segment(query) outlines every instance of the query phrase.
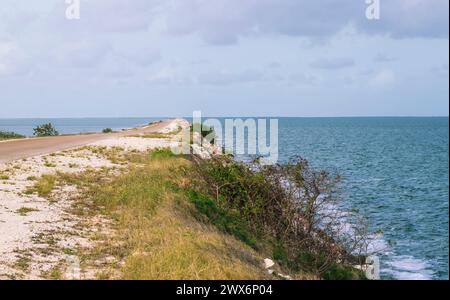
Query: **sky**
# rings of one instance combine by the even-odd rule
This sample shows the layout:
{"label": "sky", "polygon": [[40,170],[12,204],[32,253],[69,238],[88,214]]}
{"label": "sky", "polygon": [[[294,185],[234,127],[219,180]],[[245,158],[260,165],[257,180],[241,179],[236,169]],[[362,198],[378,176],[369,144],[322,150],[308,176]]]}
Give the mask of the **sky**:
{"label": "sky", "polygon": [[365,12],[370,4],[360,0],[81,0],[79,20],[67,18],[68,3],[64,0],[1,0],[0,5],[0,118],[32,117],[111,117],[190,116],[195,109],[208,116],[295,116],[299,117],[356,116],[448,116],[449,106],[449,0],[380,0],[379,19],[368,19]]}

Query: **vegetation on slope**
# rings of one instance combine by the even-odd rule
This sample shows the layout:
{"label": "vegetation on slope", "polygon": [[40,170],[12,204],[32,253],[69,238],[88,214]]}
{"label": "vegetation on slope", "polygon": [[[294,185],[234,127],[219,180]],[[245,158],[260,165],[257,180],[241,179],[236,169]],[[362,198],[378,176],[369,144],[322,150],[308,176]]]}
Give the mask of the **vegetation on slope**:
{"label": "vegetation on slope", "polygon": [[[298,279],[353,279],[362,278],[361,274],[350,266],[345,249],[330,236],[326,229],[317,229],[315,222],[317,215],[317,195],[331,187],[336,178],[325,174],[313,172],[303,160],[283,166],[263,167],[256,171],[243,164],[225,158],[207,161],[198,160],[194,157],[173,156],[169,150],[155,150],[148,153],[126,152],[116,148],[111,149],[99,148],[92,151],[128,167],[121,173],[114,169],[90,170],[77,174],[58,174],[54,177],[46,176],[38,180],[36,186],[28,191],[48,196],[53,186],[76,185],[81,192],[72,212],[91,220],[102,214],[112,220],[113,231],[100,231],[95,238],[98,242],[94,249],[79,249],[83,269],[96,271],[98,278],[147,279],[267,279],[274,278],[263,267],[263,259],[269,257],[277,261],[281,267],[278,271]],[[282,176],[290,175],[298,187],[309,188],[310,197],[299,196],[295,200],[303,200],[300,206],[290,202],[294,198],[294,189],[287,189],[286,193],[282,191]],[[98,261],[110,261],[99,268]]]}
{"label": "vegetation on slope", "polygon": [[210,221],[223,231],[233,235],[258,251],[270,256],[292,273],[305,272],[326,279],[355,279],[364,277],[351,266],[359,259],[349,253],[357,252],[362,245],[360,241],[362,235],[347,235],[339,230],[340,215],[329,209],[337,200],[333,193],[339,177],[323,171],[318,171],[311,168],[306,160],[298,158],[284,165],[264,166],[257,161],[250,165],[225,157],[208,160],[196,159],[190,174],[192,188],[188,193],[190,200]]}
{"label": "vegetation on slope", "polygon": [[[118,153],[116,148],[111,155],[108,150],[103,149],[99,152],[113,158],[118,162],[129,162],[130,166],[125,173],[113,176],[114,171],[107,169],[97,171],[89,170],[79,174],[58,174],[57,185],[76,185],[82,192],[72,212],[91,219],[100,214],[105,215],[113,220],[114,233],[97,236],[98,246],[92,250],[81,250],[79,254],[82,258],[83,269],[93,269],[98,272],[98,278],[144,279],[266,279],[270,278],[263,268],[262,263],[264,258],[253,249],[230,235],[224,234],[209,222],[201,222],[195,217],[198,213],[194,206],[188,200],[184,191],[189,182],[183,170],[189,169],[192,163],[184,157],[174,157],[169,150],[156,150],[150,153]],[[100,268],[94,262],[113,255],[115,262]]]}

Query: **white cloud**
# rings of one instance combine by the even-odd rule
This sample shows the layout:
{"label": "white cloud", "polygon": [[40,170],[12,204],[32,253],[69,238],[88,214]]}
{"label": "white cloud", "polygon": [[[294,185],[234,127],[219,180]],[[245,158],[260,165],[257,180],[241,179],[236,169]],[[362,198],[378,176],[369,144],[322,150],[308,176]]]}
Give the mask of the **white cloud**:
{"label": "white cloud", "polygon": [[158,71],[154,74],[147,77],[145,82],[152,85],[179,85],[192,84],[193,82],[192,77],[184,76],[180,70],[175,67],[171,65],[172,66],[165,66]]}
{"label": "white cloud", "polygon": [[137,65],[141,66],[146,67],[155,63],[161,60],[162,56],[160,50],[153,47],[146,46],[142,47],[135,47],[131,49],[121,50],[116,51],[118,56],[120,56],[132,62]]}
{"label": "white cloud", "polygon": [[29,70],[27,66],[27,61],[28,59],[26,54],[23,49],[16,44],[12,42],[6,42],[4,43],[0,42],[0,76],[6,76],[23,74],[25,72]]}
{"label": "white cloud", "polygon": [[368,83],[370,87],[378,88],[382,88],[390,86],[395,83],[396,79],[396,76],[394,72],[390,70],[382,70],[378,72],[377,72],[370,78]]}
{"label": "white cloud", "polygon": [[352,24],[358,31],[377,34],[387,34],[397,38],[408,37],[448,37],[448,0],[396,0],[382,1],[381,19],[375,22],[365,19],[365,10],[367,6],[364,1],[346,0],[324,0],[320,1],[300,0],[184,0],[173,0],[169,8],[164,11],[170,33],[183,34],[197,33],[210,43],[219,45],[236,43],[240,37],[272,34],[309,37],[315,39],[333,35]]}
{"label": "white cloud", "polygon": [[94,41],[84,41],[73,42],[67,43],[62,45],[54,51],[52,56],[60,66],[72,68],[90,68],[95,66],[99,64],[106,55],[112,48],[106,43]]}

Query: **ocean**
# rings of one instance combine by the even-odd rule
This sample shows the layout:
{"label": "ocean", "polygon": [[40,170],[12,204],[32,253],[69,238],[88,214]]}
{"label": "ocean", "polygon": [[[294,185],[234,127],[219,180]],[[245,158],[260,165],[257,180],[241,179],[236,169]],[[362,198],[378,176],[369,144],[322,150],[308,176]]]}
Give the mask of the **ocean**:
{"label": "ocean", "polygon": [[381,249],[380,258],[382,279],[449,279],[449,273],[449,122],[449,118],[379,118],[294,118],[280,119],[280,156],[284,161],[293,155],[300,155],[309,160],[314,166],[326,169],[336,170],[343,178],[341,185],[343,202],[347,206],[355,209],[366,218],[371,229],[381,231],[377,248]]}
{"label": "ocean", "polygon": [[[383,279],[449,279],[449,273],[449,121],[448,117],[376,117],[364,118],[279,118],[279,152],[281,161],[287,161],[291,156],[300,155],[309,160],[313,166],[338,172],[343,177],[340,188],[343,205],[353,209],[366,218],[370,228],[380,233],[376,240],[381,266],[381,275]],[[108,127],[115,129],[133,127],[148,123],[157,118],[107,118],[99,119],[0,119],[0,130],[11,131],[31,136],[33,126],[51,121],[61,133],[68,133],[100,131]]]}
{"label": "ocean", "polygon": [[47,123],[52,123],[61,134],[85,133],[96,132],[100,132],[106,128],[112,128],[113,130],[117,130],[125,128],[131,128],[147,124],[152,121],[159,119],[157,118],[47,118],[33,119],[29,118],[21,119],[0,119],[0,131],[10,131],[29,136],[33,136],[33,128],[39,125]]}

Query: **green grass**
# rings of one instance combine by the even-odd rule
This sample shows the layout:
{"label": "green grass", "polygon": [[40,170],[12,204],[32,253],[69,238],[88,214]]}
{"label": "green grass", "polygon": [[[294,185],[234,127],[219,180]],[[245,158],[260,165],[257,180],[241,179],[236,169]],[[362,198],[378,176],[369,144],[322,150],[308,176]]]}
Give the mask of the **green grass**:
{"label": "green grass", "polygon": [[27,194],[31,194],[36,193],[41,197],[47,197],[52,191],[55,186],[57,177],[55,176],[57,175],[42,175],[32,187],[26,189],[24,193]]}
{"label": "green grass", "polygon": [[[255,231],[257,224],[250,223],[245,210],[240,211],[238,207],[227,207],[220,204],[221,199],[205,195],[193,188],[196,181],[190,176],[193,165],[188,157],[176,156],[168,149],[157,149],[148,153],[126,152],[122,149],[88,148],[93,152],[120,163],[127,163],[127,169],[118,175],[112,169],[90,170],[75,174],[69,173],[41,176],[29,191],[43,196],[49,195],[56,185],[72,185],[77,187],[81,194],[72,209],[74,213],[89,220],[94,216],[102,215],[112,221],[111,225],[112,231],[96,234],[95,239],[97,243],[93,249],[74,249],[81,255],[83,268],[94,268],[97,272],[97,278],[106,279],[273,279],[261,265],[264,258],[271,257],[276,260],[282,273],[291,275],[295,279],[351,279],[363,278],[360,273],[352,268],[335,263],[319,276],[316,271],[322,264],[322,256],[305,252],[299,253],[294,262],[284,245]],[[111,255],[116,263],[109,263],[100,267],[95,263]],[[239,170],[229,169],[233,174]],[[231,175],[221,173],[216,176]]]}
{"label": "green grass", "polygon": [[190,166],[191,162],[185,158],[173,155],[170,150],[160,149],[147,154],[137,153],[121,156],[126,158],[131,165],[126,173],[113,177],[106,171],[89,171],[77,174],[59,174],[57,181],[66,184],[76,185],[83,192],[77,205],[78,212],[90,215],[104,214],[113,220],[114,234],[98,236],[99,242],[97,247],[83,253],[83,265],[86,267],[105,256],[113,256],[123,264],[107,266],[101,270],[95,266],[99,278],[144,279],[266,279],[270,277],[262,268],[263,258],[250,247],[230,235],[223,233],[210,223],[198,220],[195,207],[182,187],[187,187],[187,179],[183,171]]}
{"label": "green grass", "polygon": [[18,209],[17,208],[16,213],[22,216],[26,216],[30,213],[32,212],[36,212],[40,210],[26,207],[22,207]]}
{"label": "green grass", "polygon": [[233,235],[245,243],[253,248],[257,248],[257,238],[253,235],[239,216],[238,214],[234,214],[225,210],[217,205],[215,201],[194,191],[188,191],[188,198],[195,206],[199,213],[207,217],[208,220],[220,230]]}

